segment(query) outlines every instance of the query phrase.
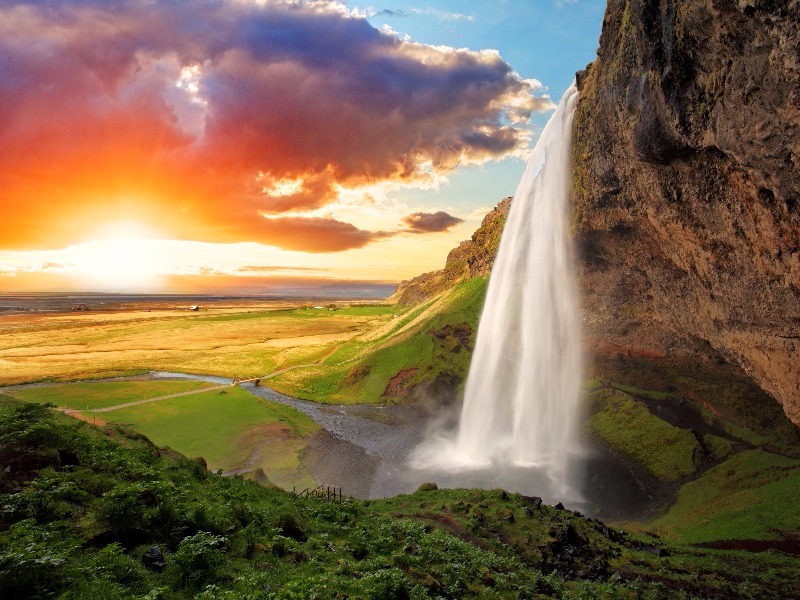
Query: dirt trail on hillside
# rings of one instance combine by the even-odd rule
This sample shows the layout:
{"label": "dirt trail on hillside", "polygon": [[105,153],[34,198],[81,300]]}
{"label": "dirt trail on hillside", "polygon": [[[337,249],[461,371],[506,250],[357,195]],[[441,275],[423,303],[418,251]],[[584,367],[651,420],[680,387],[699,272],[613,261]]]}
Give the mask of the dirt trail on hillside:
{"label": "dirt trail on hillside", "polygon": [[172,398],[181,397],[212,391],[230,388],[232,384],[226,384],[222,385],[214,386],[183,392],[130,402],[112,406],[85,411],[83,412],[100,413],[109,412],[120,409],[143,404]]}

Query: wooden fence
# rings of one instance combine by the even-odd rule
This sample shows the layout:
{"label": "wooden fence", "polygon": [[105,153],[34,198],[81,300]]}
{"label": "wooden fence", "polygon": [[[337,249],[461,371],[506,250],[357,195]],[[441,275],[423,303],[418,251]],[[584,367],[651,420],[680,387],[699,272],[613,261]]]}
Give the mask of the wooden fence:
{"label": "wooden fence", "polygon": [[343,498],[342,487],[330,484],[321,484],[314,488],[306,488],[300,492],[292,491],[299,497],[316,498],[330,502],[334,502],[341,503]]}

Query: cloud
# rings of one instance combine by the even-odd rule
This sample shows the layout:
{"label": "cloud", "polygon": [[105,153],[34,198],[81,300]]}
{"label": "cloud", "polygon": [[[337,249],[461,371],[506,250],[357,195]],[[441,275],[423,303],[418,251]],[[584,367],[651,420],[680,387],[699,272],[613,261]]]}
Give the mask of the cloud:
{"label": "cloud", "polygon": [[443,211],[439,211],[434,213],[424,213],[422,212],[414,213],[403,218],[403,222],[408,226],[410,232],[417,233],[443,232],[464,221],[462,219],[451,215]]}
{"label": "cloud", "polygon": [[[342,249],[362,245],[381,236],[341,222],[311,223],[300,220],[265,221],[262,216],[317,209],[336,201],[341,191],[390,181],[407,184],[428,182],[462,164],[498,159],[525,148],[530,134],[526,122],[532,111],[549,109],[553,104],[494,52],[434,47],[397,38],[373,28],[362,15],[337,2],[198,0],[191,2],[136,0],[52,0],[47,2],[7,0],[0,5],[0,148],[0,248],[54,248],[85,239],[95,225],[131,219],[166,230],[171,238],[222,242],[280,240],[281,247]],[[326,232],[322,242],[297,239],[316,227]],[[303,181],[295,191],[286,194],[280,182]]]}
{"label": "cloud", "polygon": [[417,15],[431,16],[439,20],[448,21],[466,21],[470,22],[474,21],[474,16],[455,12],[445,11],[434,8],[412,8],[411,12]]}
{"label": "cloud", "polygon": [[375,240],[390,237],[396,233],[380,231],[376,232],[362,230],[349,223],[330,218],[291,217],[264,217],[253,224],[253,229],[248,234],[248,239],[290,250],[295,250],[312,253],[335,252],[362,247]]}
{"label": "cloud", "polygon": [[239,267],[235,270],[240,273],[265,273],[278,272],[295,271],[299,272],[310,271],[316,272],[329,271],[331,270],[327,268],[287,266],[263,265],[248,265]]}
{"label": "cloud", "polygon": [[61,270],[65,269],[65,265],[61,263],[51,261],[47,261],[40,266],[38,270],[43,271]]}
{"label": "cloud", "polygon": [[393,10],[389,9],[383,9],[376,12],[373,16],[399,17],[403,18],[409,16],[404,10],[400,9]]}

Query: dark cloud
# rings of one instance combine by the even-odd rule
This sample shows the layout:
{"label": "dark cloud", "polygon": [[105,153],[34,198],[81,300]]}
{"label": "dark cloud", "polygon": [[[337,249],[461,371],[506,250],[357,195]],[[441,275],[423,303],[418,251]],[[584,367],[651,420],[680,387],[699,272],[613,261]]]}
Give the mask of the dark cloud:
{"label": "dark cloud", "polygon": [[375,16],[399,17],[404,17],[408,16],[406,12],[401,9],[394,10],[388,9],[383,9],[378,11]]}
{"label": "dark cloud", "polygon": [[451,215],[443,211],[439,211],[434,213],[426,213],[420,212],[409,215],[402,220],[408,227],[411,232],[417,233],[440,232],[445,231],[458,224],[463,222],[463,219]]}
{"label": "dark cloud", "polygon": [[[410,181],[425,176],[425,168],[445,172],[462,162],[501,157],[525,145],[527,132],[514,124],[551,104],[548,98],[534,98],[532,87],[495,53],[439,49],[398,39],[349,14],[338,3],[277,0],[263,4],[234,0],[94,0],[0,1],[0,211],[0,248],[54,247],[77,240],[92,223],[131,218],[168,227],[171,236],[212,241],[263,241],[261,215],[318,208],[336,199],[338,186],[351,187],[390,179]],[[375,235],[339,224],[342,242],[329,247],[350,247]],[[291,194],[275,194],[276,182],[301,179],[303,185]],[[287,223],[276,235],[292,245]]]}

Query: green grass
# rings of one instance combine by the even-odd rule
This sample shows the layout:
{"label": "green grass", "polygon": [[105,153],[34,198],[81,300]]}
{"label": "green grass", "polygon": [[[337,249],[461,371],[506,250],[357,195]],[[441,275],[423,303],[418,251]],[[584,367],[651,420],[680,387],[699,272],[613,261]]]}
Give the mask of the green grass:
{"label": "green grass", "polygon": [[[281,487],[306,486],[313,482],[302,464],[302,452],[306,444],[305,438],[319,430],[319,426],[303,414],[289,407],[259,398],[238,387],[200,393],[97,414],[107,422],[125,424],[142,433],[159,445],[170,447],[190,457],[201,456],[207,461],[210,469],[226,471],[241,468],[263,468],[270,480]],[[247,463],[257,446],[262,450],[251,464]]]}
{"label": "green grass", "polygon": [[649,523],[648,527],[667,538],[683,543],[694,543],[730,539],[772,539],[781,537],[785,532],[796,533],[800,528],[800,513],[797,508],[797,501],[800,496],[800,461],[768,453],[761,450],[750,450],[736,455],[706,472],[699,479],[682,486],[675,503],[665,515]]}
{"label": "green grass", "polygon": [[91,409],[102,408],[135,401],[205,388],[215,384],[199,381],[148,380],[140,381],[93,382],[41,386],[7,390],[7,394],[20,400],[32,402],[51,403],[59,407],[75,409]]}
{"label": "green grass", "polygon": [[688,431],[674,427],[650,413],[646,407],[622,391],[604,389],[592,393],[590,397],[594,412],[589,422],[589,432],[611,447],[634,460],[654,476],[663,481],[674,481],[692,474],[697,469],[696,459],[701,448],[695,437]]}
{"label": "green grass", "polygon": [[614,382],[615,387],[629,387],[635,393],[657,398],[653,393],[664,393],[685,398],[703,412],[705,420],[709,422],[719,422],[730,434],[758,446],[768,443],[784,449],[796,448],[800,442],[799,430],[786,416],[779,404],[750,380],[734,365],[710,363],[695,359],[675,358],[619,357],[615,359],[596,355],[593,362],[593,377]]}
{"label": "green grass", "polygon": [[[442,297],[415,307],[391,322],[389,329],[376,340],[366,342],[358,340],[347,342],[325,361],[325,366],[291,371],[271,379],[269,384],[284,393],[314,401],[337,403],[372,403],[399,400],[383,396],[391,379],[401,371],[417,368],[416,374],[406,385],[411,386],[424,382],[433,382],[443,376],[451,387],[453,381],[463,381],[469,366],[470,352],[452,339],[438,339],[434,334],[447,326],[466,326],[473,330],[482,309],[487,281],[482,278],[474,278],[457,284]],[[423,313],[437,302],[439,303],[434,313],[422,318]],[[390,307],[394,314],[401,314],[396,307]]]}
{"label": "green grass", "polygon": [[371,343],[369,342],[355,341],[349,341],[342,344],[330,355],[324,360],[324,364],[335,366],[341,363],[352,360],[361,353],[369,350]]}
{"label": "green grass", "polygon": [[271,318],[277,317],[279,313],[284,313],[287,311],[260,311],[258,312],[246,312],[233,314],[204,316],[198,317],[197,320],[205,322],[225,322]]}
{"label": "green grass", "polygon": [[[379,501],[328,503],[258,486],[239,477],[224,478],[205,471],[199,463],[157,448],[130,430],[116,426],[98,429],[33,404],[23,405],[0,396],[0,455],[15,462],[16,468],[0,477],[0,589],[11,598],[141,598],[253,600],[348,597],[354,599],[523,598],[651,600],[697,598],[745,598],[763,600],[800,595],[800,576],[795,559],[769,553],[722,552],[675,546],[645,535],[629,536],[567,511],[497,490],[430,490]],[[141,558],[155,544],[164,555],[166,569],[147,569]],[[648,550],[664,547],[668,556],[657,557]]]}
{"label": "green grass", "polygon": [[404,311],[403,307],[388,305],[370,305],[366,306],[352,306],[338,309],[334,312],[341,315],[358,316],[374,316],[393,315],[402,313]]}

